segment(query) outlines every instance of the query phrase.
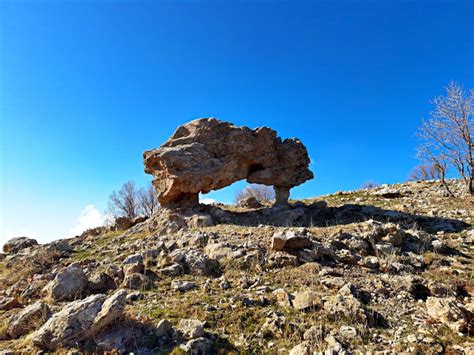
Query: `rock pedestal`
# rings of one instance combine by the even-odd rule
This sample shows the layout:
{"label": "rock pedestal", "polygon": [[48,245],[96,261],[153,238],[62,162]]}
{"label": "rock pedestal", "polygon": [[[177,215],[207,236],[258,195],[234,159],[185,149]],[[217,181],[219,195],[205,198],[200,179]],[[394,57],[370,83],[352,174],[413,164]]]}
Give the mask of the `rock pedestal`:
{"label": "rock pedestal", "polygon": [[297,139],[280,139],[274,130],[267,127],[253,129],[238,126],[212,118],[205,118],[192,121],[178,128],[171,138],[158,148],[143,152],[145,172],[154,175],[153,184],[157,192],[158,200],[161,206],[181,209],[197,206],[199,202],[199,193],[205,193],[228,186],[237,181],[246,179],[249,183],[263,184],[274,187],[276,192],[276,204],[287,204],[291,188],[313,178],[313,174],[309,169],[310,160],[305,146]]}

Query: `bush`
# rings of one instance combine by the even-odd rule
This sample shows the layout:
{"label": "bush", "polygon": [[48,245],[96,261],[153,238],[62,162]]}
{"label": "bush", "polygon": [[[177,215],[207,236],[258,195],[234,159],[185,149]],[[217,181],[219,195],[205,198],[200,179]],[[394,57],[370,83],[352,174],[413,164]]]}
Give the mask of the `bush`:
{"label": "bush", "polygon": [[257,201],[263,204],[268,203],[275,199],[275,193],[273,188],[269,186],[257,184],[247,185],[247,187],[241,191],[237,193],[235,200],[236,204],[250,197],[253,197],[257,199]]}

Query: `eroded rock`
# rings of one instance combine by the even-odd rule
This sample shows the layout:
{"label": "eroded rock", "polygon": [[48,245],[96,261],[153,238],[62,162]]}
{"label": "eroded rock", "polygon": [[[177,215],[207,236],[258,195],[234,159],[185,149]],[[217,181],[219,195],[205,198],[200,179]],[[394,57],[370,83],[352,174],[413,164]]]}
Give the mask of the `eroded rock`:
{"label": "eroded rock", "polygon": [[25,308],[10,320],[7,330],[7,335],[14,339],[18,338],[39,327],[44,324],[47,320],[49,316],[50,312],[48,305],[42,302],[38,302]]}
{"label": "eroded rock", "polygon": [[246,179],[250,183],[255,183],[274,186],[277,204],[287,204],[290,189],[312,178],[313,174],[309,169],[310,161],[305,146],[297,139],[282,139],[276,135],[275,131],[267,127],[260,127],[253,130],[247,127],[240,127],[212,118],[205,118],[192,121],[178,128],[170,139],[159,148],[143,152],[145,171],[155,177],[153,184],[156,188],[159,202],[162,206],[182,208],[199,205],[198,193],[205,193],[228,186],[237,181]]}
{"label": "eroded rock", "polygon": [[87,285],[88,280],[82,269],[78,267],[74,266],[70,266],[63,269],[58,272],[55,278],[48,287],[48,293],[51,298],[55,300],[73,300],[81,297]]}
{"label": "eroded rock", "polygon": [[26,237],[19,237],[8,240],[3,247],[3,251],[7,254],[15,254],[24,249],[38,244],[36,240]]}
{"label": "eroded rock", "polygon": [[59,348],[71,346],[77,346],[77,343],[85,339],[92,339],[103,329],[121,317],[126,303],[126,291],[120,290],[108,298],[106,295],[100,294],[90,296],[84,299],[69,303],[59,312],[54,314],[40,329],[31,335],[31,339],[33,344],[43,349],[51,350],[55,350]]}

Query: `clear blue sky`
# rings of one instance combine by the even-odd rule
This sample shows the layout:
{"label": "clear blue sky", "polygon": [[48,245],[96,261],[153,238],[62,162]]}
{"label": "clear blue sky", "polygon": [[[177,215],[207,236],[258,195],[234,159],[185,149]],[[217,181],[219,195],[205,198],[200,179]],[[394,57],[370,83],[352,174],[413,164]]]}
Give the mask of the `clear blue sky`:
{"label": "clear blue sky", "polygon": [[[66,236],[86,206],[103,213],[109,193],[130,178],[143,185],[151,179],[143,171],[142,150],[157,147],[169,137],[177,126],[195,118],[212,116],[250,127],[269,125],[283,137],[299,137],[308,148],[316,178],[295,189],[292,197],[306,197],[358,187],[368,179],[387,184],[405,180],[409,171],[417,162],[414,158],[416,143],[414,135],[422,117],[430,111],[429,99],[443,92],[443,88],[451,79],[473,88],[474,3],[470,1],[320,1],[168,1],[0,1],[1,36],[0,40],[1,198],[0,243],[13,235],[27,233],[44,241]],[[230,202],[238,185],[211,194],[212,198]]]}

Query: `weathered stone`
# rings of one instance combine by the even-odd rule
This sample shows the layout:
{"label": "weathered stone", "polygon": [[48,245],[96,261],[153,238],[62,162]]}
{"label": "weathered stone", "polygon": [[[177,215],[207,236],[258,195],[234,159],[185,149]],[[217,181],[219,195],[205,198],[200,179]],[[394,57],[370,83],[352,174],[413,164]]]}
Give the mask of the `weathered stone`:
{"label": "weathered stone", "polygon": [[213,348],[214,344],[213,340],[202,337],[197,338],[189,340],[186,344],[181,345],[180,347],[186,354],[195,355],[206,354],[210,354],[214,353]]}
{"label": "weathered stone", "polygon": [[308,342],[304,342],[297,345],[290,350],[289,355],[311,355],[312,353],[310,344]]}
{"label": "weathered stone", "polygon": [[325,331],[324,333],[324,328],[322,325],[316,326],[318,325],[314,325],[309,328],[309,329],[305,331],[304,336],[303,336],[305,340],[315,342],[320,342],[324,339]]}
{"label": "weathered stone", "polygon": [[302,292],[298,292],[294,295],[294,299],[292,301],[293,307],[299,310],[312,309],[314,309],[319,308],[321,305],[321,301],[320,297],[316,292],[312,291],[300,291]]}
{"label": "weathered stone", "polygon": [[38,328],[46,322],[49,316],[50,312],[48,305],[42,302],[38,302],[25,308],[19,313],[13,317],[9,322],[8,326],[7,331],[8,336],[14,339],[18,338]]}
{"label": "weathered stone", "polygon": [[184,269],[182,265],[177,263],[175,263],[173,264],[168,266],[164,268],[158,270],[159,273],[165,276],[169,276],[171,277],[178,276],[184,274]]}
{"label": "weathered stone", "polygon": [[182,319],[179,324],[178,329],[183,335],[185,337],[189,339],[193,339],[201,337],[204,335],[204,326],[202,322],[198,320],[194,319]]}
{"label": "weathered stone", "polygon": [[143,261],[143,256],[139,254],[134,254],[126,257],[123,262],[123,265],[139,263],[142,263]]}
{"label": "weathered stone", "polygon": [[208,258],[218,260],[218,261],[224,259],[232,259],[234,255],[232,249],[226,246],[222,243],[214,243],[206,246],[204,250],[204,253]]}
{"label": "weathered stone", "polygon": [[428,314],[436,320],[448,326],[455,331],[467,333],[468,327],[470,326],[470,322],[474,319],[474,314],[468,310],[453,297],[442,298],[428,297],[426,301],[426,309]]}
{"label": "weathered stone", "polygon": [[125,305],[126,294],[124,290],[120,290],[108,298],[102,294],[93,295],[81,300],[75,301],[68,304],[59,312],[54,314],[41,328],[30,336],[33,344],[43,349],[50,350],[55,350],[62,347],[77,346],[77,343],[86,339],[92,339],[103,329],[120,318],[122,316]]}
{"label": "weathered stone", "polygon": [[151,283],[150,279],[146,276],[142,274],[138,273],[131,273],[126,275],[123,281],[123,286],[127,288],[134,289],[145,289],[150,287]]}
{"label": "weathered stone", "polygon": [[277,304],[282,307],[287,307],[291,306],[291,299],[289,293],[285,290],[281,288],[274,290],[273,293],[276,298]]}
{"label": "weathered stone", "polygon": [[230,123],[211,118],[205,118],[192,121],[178,128],[171,138],[159,148],[144,152],[145,172],[155,176],[153,183],[157,191],[158,199],[162,206],[179,207],[197,206],[199,202],[198,195],[222,188],[240,180],[267,185],[275,186],[277,203],[284,204],[288,199],[289,189],[314,177],[308,167],[310,162],[306,149],[298,139],[281,140],[271,128],[261,127],[253,130],[247,127],[237,127]]}
{"label": "weathered stone", "polygon": [[285,250],[289,251],[307,248],[312,248],[313,244],[311,240],[305,236],[299,235],[292,231],[280,231],[273,234],[272,238],[272,242],[271,249],[275,251],[280,251]]}
{"label": "weathered stone", "polygon": [[24,249],[38,244],[36,240],[26,237],[18,237],[8,240],[3,246],[3,251],[8,254],[15,254]]}
{"label": "weathered stone", "polygon": [[116,284],[113,278],[108,274],[104,272],[100,272],[92,275],[89,279],[87,287],[89,290],[95,293],[106,293],[108,290],[116,288]]}
{"label": "weathered stone", "polygon": [[119,230],[125,230],[130,228],[133,226],[133,222],[130,218],[126,217],[119,217],[115,219],[114,229]]}
{"label": "weathered stone", "polygon": [[362,305],[360,301],[354,296],[350,294],[348,295],[337,294],[329,299],[324,304],[324,308],[328,313],[331,317],[336,318],[342,316],[353,321],[364,324],[368,322],[368,317],[365,310]]}
{"label": "weathered stone", "polygon": [[177,280],[172,282],[171,287],[181,292],[186,292],[193,289],[197,287],[193,282]]}
{"label": "weathered stone", "polygon": [[262,204],[254,197],[253,196],[245,198],[238,202],[238,205],[241,207],[257,209],[255,208],[261,208],[262,206]]}
{"label": "weathered stone", "polygon": [[48,294],[52,299],[57,300],[73,300],[81,297],[87,285],[87,278],[82,269],[78,267],[74,266],[70,266],[63,269],[58,272],[55,278],[48,287]]}
{"label": "weathered stone", "polygon": [[54,241],[49,244],[48,244],[46,248],[51,251],[56,252],[64,256],[66,256],[70,254],[74,249],[66,240],[57,240],[59,241]]}

